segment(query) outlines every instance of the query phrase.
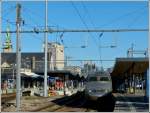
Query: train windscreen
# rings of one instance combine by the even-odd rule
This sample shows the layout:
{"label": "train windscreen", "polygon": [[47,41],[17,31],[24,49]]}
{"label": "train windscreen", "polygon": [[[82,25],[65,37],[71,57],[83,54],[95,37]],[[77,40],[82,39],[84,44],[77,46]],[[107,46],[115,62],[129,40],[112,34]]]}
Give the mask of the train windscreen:
{"label": "train windscreen", "polygon": [[100,81],[109,81],[109,78],[107,77],[100,77]]}
{"label": "train windscreen", "polygon": [[98,78],[96,77],[91,77],[90,76],[89,81],[98,81]]}
{"label": "train windscreen", "polygon": [[89,77],[89,81],[110,81],[109,78],[110,77],[102,77],[96,76],[98,77]]}

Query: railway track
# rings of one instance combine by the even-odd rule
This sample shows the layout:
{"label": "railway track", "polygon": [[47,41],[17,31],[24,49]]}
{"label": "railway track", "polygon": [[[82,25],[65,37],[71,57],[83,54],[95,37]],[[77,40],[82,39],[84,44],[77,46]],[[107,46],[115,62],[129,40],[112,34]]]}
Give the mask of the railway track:
{"label": "railway track", "polygon": [[[16,92],[14,93],[2,94],[1,97],[1,108],[2,110],[6,108],[7,107],[12,106],[10,105],[16,106],[14,102],[11,102],[16,99]],[[30,95],[30,92],[26,91],[24,92],[22,92],[22,94],[23,96]]]}
{"label": "railway track", "polygon": [[34,112],[43,111],[53,111],[58,109],[62,107],[60,106],[67,102],[72,100],[74,97],[75,99],[78,94],[74,94],[74,95],[67,97],[63,97],[65,98],[58,99],[46,104],[43,106],[39,107],[36,109],[30,110],[30,112]]}
{"label": "railway track", "polygon": [[[35,112],[96,112],[100,110],[98,109],[104,106],[101,106],[102,104],[99,105],[99,101],[95,102],[97,101],[92,102],[85,99],[84,97],[84,93],[83,92],[79,92],[71,96],[69,96],[58,98],[54,100],[44,100],[47,98],[40,98],[42,99],[41,101],[39,100],[37,101],[38,98],[32,100],[34,101],[33,104],[31,101],[25,101],[27,100],[23,101],[26,102],[21,104],[26,106],[24,107],[22,107],[22,111]],[[107,102],[107,107],[109,103],[110,105],[110,101],[111,101],[109,97],[107,97],[107,100],[109,100],[108,104]],[[6,97],[6,95],[4,96],[3,94],[3,99],[8,97],[8,94]],[[31,102],[31,103],[27,104],[27,102]],[[33,109],[32,106],[32,105],[34,105]],[[5,111],[7,111],[6,109]]]}
{"label": "railway track", "polygon": [[69,97],[53,101],[53,102],[46,105],[42,107],[31,111],[32,112],[78,112],[78,111],[82,112],[91,111],[96,111],[94,110],[85,108],[87,107],[83,107],[86,103],[87,101],[83,98],[83,96],[84,98],[83,93],[78,93]]}
{"label": "railway track", "polygon": [[85,106],[87,102],[88,101],[83,98],[84,97],[79,97],[81,98],[76,99],[71,102],[69,102],[63,106],[59,109],[58,109],[53,112],[88,112],[93,111],[93,112],[97,110],[90,109],[86,106]]}
{"label": "railway track", "polygon": [[[16,98],[16,92],[14,93],[2,94],[1,97],[1,103],[4,104]],[[26,92],[22,92],[22,96],[27,96],[28,95],[29,96],[31,92],[29,91],[24,91]]]}
{"label": "railway track", "polygon": [[[81,111],[79,112],[83,111],[87,110],[82,108],[82,109],[80,108],[84,105],[86,101],[82,99],[84,98],[81,98],[84,96],[80,95],[79,97],[75,98],[70,101],[69,101],[63,105],[60,109],[55,110],[54,112],[70,112]],[[73,107],[74,106],[76,107]]]}
{"label": "railway track", "polygon": [[15,107],[14,103],[11,103],[10,101],[15,99],[16,97],[16,93],[11,93],[7,94],[2,94],[1,97],[1,109],[3,109],[11,105],[14,105]]}
{"label": "railway track", "polygon": [[1,97],[1,103],[3,104],[7,102],[16,98],[16,93],[11,93],[7,94],[2,94]]}

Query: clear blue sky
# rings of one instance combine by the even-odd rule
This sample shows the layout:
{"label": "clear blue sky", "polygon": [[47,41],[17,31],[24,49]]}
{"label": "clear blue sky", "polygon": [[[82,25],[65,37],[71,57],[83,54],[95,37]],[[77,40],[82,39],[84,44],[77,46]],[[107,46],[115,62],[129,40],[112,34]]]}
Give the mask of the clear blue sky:
{"label": "clear blue sky", "polygon": [[[55,29],[59,28],[60,29],[86,29],[84,22],[88,27],[88,29],[92,29],[96,28],[101,29],[113,29],[144,28],[148,28],[148,2],[144,1],[145,2],[128,2],[130,1],[122,2],[106,2],[98,1],[94,2],[90,1],[86,2],[68,2],[70,1],[62,2],[56,2],[48,1],[48,25]],[[137,50],[145,50],[148,46],[148,32],[127,32],[119,33],[103,33],[102,38],[98,38],[100,33],[64,33],[63,37],[64,45],[69,47],[76,46],[78,47],[84,45],[86,41],[88,46],[86,49],[80,48],[73,48],[65,49],[65,55],[71,56],[73,60],[74,59],[83,59],[87,60],[94,59],[100,59],[100,52],[101,54],[101,59],[111,59],[115,60],[116,57],[126,57],[127,50],[131,45],[131,43],[134,43],[134,48]],[[30,30],[36,27],[40,28],[44,28],[45,7],[45,2],[33,2],[28,1],[24,2],[20,2],[22,6],[21,12],[22,12],[21,16],[25,23],[26,24],[21,28],[25,30]],[[44,34],[22,34],[21,37],[22,52],[41,52],[42,48],[42,44],[44,40]],[[6,27],[9,25],[12,31],[16,29],[15,25],[16,11],[16,2],[2,2],[2,30],[6,30]],[[53,42],[57,40],[61,43],[60,37],[61,33],[54,33],[48,35],[48,40]],[[111,45],[117,41],[117,48],[101,48],[101,53],[97,46],[100,46],[100,41],[102,46],[107,46]],[[13,45],[14,52],[15,52],[16,38],[16,34],[11,34],[11,37]],[[103,62],[103,67],[109,67],[114,65],[113,62]],[[5,39],[5,33],[2,36],[3,43]],[[81,65],[80,62],[74,62],[74,64]],[[100,66],[100,61],[96,63]]]}

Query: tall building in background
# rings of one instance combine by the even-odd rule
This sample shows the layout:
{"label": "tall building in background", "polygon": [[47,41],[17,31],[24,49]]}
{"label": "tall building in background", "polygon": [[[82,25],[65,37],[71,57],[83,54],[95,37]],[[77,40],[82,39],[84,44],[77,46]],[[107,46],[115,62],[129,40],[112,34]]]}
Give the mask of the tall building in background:
{"label": "tall building in background", "polygon": [[11,37],[9,32],[10,30],[8,26],[7,30],[5,43],[3,45],[3,52],[8,53],[8,52],[12,52],[13,51],[12,46]]}
{"label": "tall building in background", "polygon": [[81,69],[82,76],[87,77],[88,75],[89,74],[95,72],[99,71],[98,70],[98,66],[97,68],[96,64],[91,61],[88,61],[84,62],[84,64],[82,70]]}
{"label": "tall building in background", "polygon": [[59,70],[64,69],[64,46],[59,43],[53,42],[49,43],[48,44],[48,68],[51,70]]}

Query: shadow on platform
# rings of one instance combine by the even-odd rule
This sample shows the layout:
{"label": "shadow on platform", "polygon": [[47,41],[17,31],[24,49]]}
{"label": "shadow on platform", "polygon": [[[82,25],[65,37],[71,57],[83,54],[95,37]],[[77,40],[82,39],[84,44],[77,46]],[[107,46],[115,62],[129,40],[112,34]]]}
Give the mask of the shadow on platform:
{"label": "shadow on platform", "polygon": [[[96,101],[89,101],[85,99],[84,94],[83,92],[77,92],[77,93],[69,97],[69,96],[64,97],[59,99],[57,99],[53,101],[51,101],[58,105],[63,106],[65,106],[75,108],[80,108],[91,109],[95,110],[99,112],[112,112],[114,111],[116,99],[115,98],[112,94],[110,94],[102,98],[100,98]],[[71,100],[72,100],[75,99],[74,102],[71,102]],[[70,102],[66,104],[66,102],[68,102],[69,100]],[[82,104],[83,103],[85,104]]]}

